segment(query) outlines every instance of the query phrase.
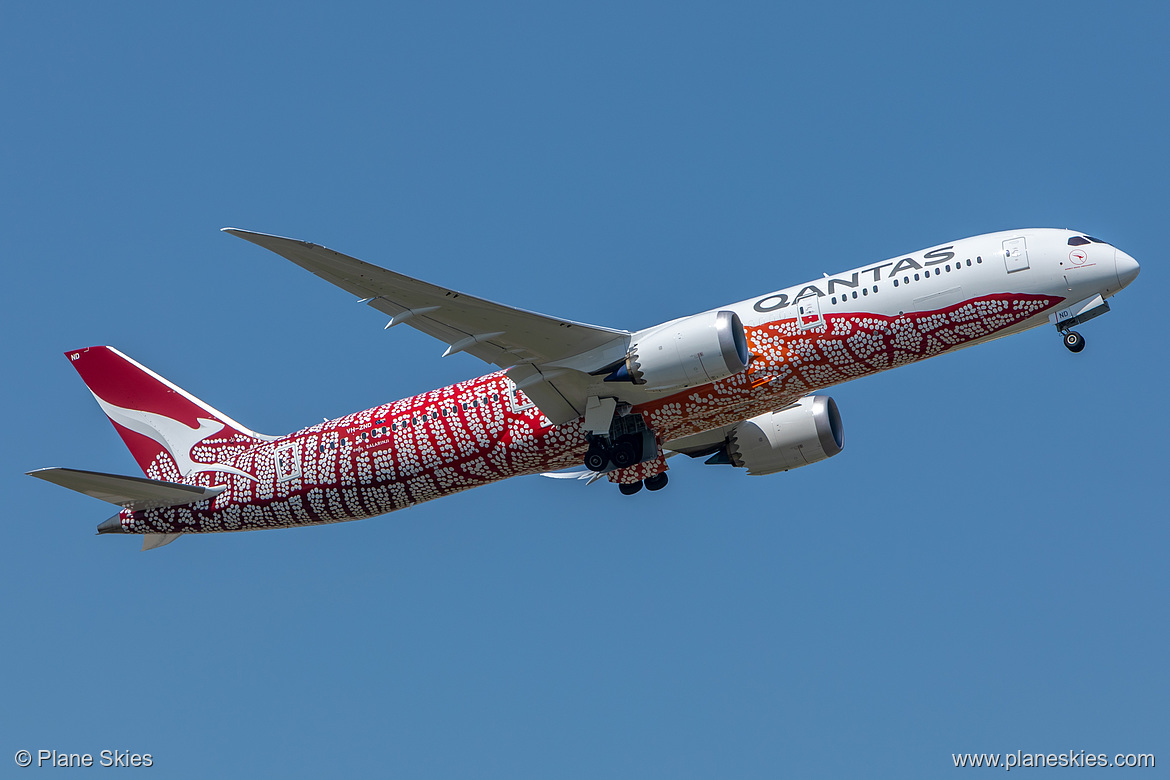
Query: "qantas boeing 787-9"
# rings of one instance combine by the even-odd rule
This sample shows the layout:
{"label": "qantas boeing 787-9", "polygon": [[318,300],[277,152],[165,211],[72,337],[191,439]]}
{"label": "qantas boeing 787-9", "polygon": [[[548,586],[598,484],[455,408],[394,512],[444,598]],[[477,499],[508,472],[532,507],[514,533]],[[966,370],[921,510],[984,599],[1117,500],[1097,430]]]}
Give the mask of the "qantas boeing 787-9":
{"label": "qantas boeing 787-9", "polygon": [[53,467],[29,474],[120,506],[121,511],[98,526],[99,533],[142,534],[144,550],[170,543],[180,535],[331,523],[370,517],[508,477],[580,467],[580,475],[614,481],[625,495],[666,486],[668,454],[680,453],[768,476],[839,454],[844,444],[842,420],[832,398],[816,393],[839,383],[1047,324],[1054,326],[1069,350],[1079,352],[1086,342],[1073,328],[1109,310],[1108,299],[1137,278],[1140,266],[1130,255],[1099,239],[1071,230],[1029,229],[980,235],[871,264],[634,332],[564,320],[491,302],[401,275],[308,242],[228,228],[227,232],[278,253],[389,316],[387,327],[405,323],[447,343],[445,355],[464,351],[498,367],[493,373],[278,436],[258,435],[110,346],[89,347],[65,353],[144,471],[144,478]]}

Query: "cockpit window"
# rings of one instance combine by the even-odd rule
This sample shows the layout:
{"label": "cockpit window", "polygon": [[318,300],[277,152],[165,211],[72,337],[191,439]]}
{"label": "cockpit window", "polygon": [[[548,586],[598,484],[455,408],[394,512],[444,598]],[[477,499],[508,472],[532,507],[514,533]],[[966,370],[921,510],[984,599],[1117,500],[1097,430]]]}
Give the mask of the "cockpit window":
{"label": "cockpit window", "polygon": [[1080,246],[1089,244],[1090,242],[1087,238],[1079,236],[1073,236],[1068,239],[1068,245],[1073,246]]}
{"label": "cockpit window", "polygon": [[1096,243],[1104,244],[1108,245],[1108,242],[1091,236],[1085,236],[1090,241]]}

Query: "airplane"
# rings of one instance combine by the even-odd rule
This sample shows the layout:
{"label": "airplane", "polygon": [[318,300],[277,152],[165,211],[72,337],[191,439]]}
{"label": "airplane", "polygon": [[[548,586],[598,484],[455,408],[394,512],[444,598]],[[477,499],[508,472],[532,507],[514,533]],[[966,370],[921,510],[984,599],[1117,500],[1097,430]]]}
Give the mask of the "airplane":
{"label": "airplane", "polygon": [[1072,353],[1083,351],[1086,341],[1074,328],[1110,310],[1108,299],[1134,281],[1141,267],[1130,255],[1089,234],[1065,229],[1028,229],[985,234],[921,250],[636,331],[596,326],[509,307],[405,276],[305,241],[225,227],[224,231],[274,252],[339,287],[389,318],[386,328],[407,324],[446,343],[443,357],[464,351],[497,367],[492,373],[277,436],[256,433],[108,345],[65,352],[145,474],[142,478],[63,468],[38,469],[28,474],[119,506],[121,511],[98,526],[98,534],[142,534],[144,551],[168,544],[182,535],[322,524],[368,518],[513,476],[541,474],[611,481],[626,495],[667,486],[667,457],[681,454],[767,476],[818,462],[844,450],[844,427],[835,401],[819,391],[850,380],[1049,324]]}

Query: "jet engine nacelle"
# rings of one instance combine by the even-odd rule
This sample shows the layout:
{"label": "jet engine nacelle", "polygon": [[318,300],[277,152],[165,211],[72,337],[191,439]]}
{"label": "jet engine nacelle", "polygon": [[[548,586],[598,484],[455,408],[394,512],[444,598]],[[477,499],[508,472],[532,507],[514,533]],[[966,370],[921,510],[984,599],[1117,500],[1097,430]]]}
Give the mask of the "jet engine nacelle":
{"label": "jet engine nacelle", "polygon": [[737,314],[731,311],[719,311],[700,314],[678,320],[636,335],[624,363],[607,377],[605,381],[626,381],[645,386],[650,390],[674,390],[700,386],[727,378],[745,370],[750,360],[744,328]]}
{"label": "jet engine nacelle", "polygon": [[831,397],[811,395],[800,399],[796,404],[775,412],[766,413],[739,423],[732,431],[728,439],[727,452],[734,466],[746,468],[749,475],[765,475],[800,467],[832,457],[842,451],[844,443],[843,427],[837,406]]}

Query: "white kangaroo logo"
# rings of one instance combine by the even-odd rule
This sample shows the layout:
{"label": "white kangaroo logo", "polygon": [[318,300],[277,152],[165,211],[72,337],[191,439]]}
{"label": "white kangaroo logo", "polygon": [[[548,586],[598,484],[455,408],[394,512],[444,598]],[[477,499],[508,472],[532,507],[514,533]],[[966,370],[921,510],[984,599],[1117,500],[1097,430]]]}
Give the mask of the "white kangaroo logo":
{"label": "white kangaroo logo", "polygon": [[239,475],[258,482],[256,477],[235,467],[220,463],[207,464],[194,461],[191,454],[196,445],[225,427],[224,423],[205,418],[198,418],[199,428],[192,428],[164,415],[116,406],[105,401],[95,394],[95,398],[105,413],[114,421],[128,429],[153,439],[166,449],[174,461],[180,473],[184,476],[202,472],[225,472]]}

